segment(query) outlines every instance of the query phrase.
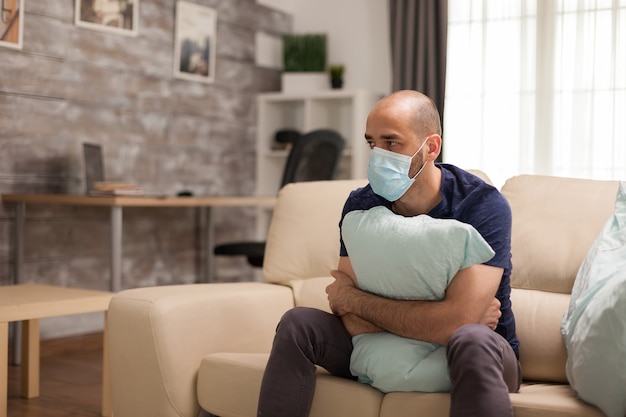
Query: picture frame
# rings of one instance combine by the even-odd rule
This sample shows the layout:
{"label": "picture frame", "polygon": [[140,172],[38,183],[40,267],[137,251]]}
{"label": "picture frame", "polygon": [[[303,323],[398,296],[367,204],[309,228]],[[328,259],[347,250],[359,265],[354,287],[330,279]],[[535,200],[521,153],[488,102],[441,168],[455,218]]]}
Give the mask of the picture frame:
{"label": "picture frame", "polygon": [[139,0],[120,0],[116,1],[104,0],[75,0],[75,24],[80,27],[128,36],[137,36],[138,32]]}
{"label": "picture frame", "polygon": [[186,1],[181,1],[176,2],[176,8],[173,73],[175,78],[208,83],[213,83],[215,79],[216,44],[217,20],[217,10]]}
{"label": "picture frame", "polygon": [[24,0],[0,0],[1,9],[0,10],[0,46],[16,49],[22,49],[23,39]]}

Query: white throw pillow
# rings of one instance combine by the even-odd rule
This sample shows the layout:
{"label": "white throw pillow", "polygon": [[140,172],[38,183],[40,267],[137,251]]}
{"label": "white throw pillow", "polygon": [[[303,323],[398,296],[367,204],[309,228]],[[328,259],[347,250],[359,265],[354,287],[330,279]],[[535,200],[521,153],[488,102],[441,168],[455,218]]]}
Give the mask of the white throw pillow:
{"label": "white throw pillow", "polygon": [[[452,219],[435,219],[425,215],[406,217],[395,214],[385,207],[379,206],[366,211],[353,211],[345,215],[342,226],[342,236],[360,288],[367,291],[391,298],[421,300],[441,300],[445,295],[445,290],[458,271],[475,264],[487,262],[495,254],[491,247],[472,226]],[[351,371],[361,382],[369,384],[384,392],[401,391],[445,392],[451,389],[444,346],[406,338],[384,332],[358,335],[353,338],[354,349],[351,360]]]}
{"label": "white throw pillow", "polygon": [[566,368],[568,379],[580,398],[598,407],[609,417],[624,417],[626,413],[626,183],[622,182],[619,186],[615,207],[615,213],[605,224],[600,234],[592,246],[580,268],[575,281],[568,311],[564,315],[561,329],[568,352]]}

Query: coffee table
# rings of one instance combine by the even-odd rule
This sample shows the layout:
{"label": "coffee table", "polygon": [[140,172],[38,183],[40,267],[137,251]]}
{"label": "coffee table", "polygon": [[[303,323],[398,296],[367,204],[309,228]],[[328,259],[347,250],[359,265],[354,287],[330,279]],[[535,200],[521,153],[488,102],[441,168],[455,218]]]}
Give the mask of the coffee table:
{"label": "coffee table", "polygon": [[106,313],[113,293],[109,292],[54,286],[31,284],[0,286],[0,417],[7,417],[8,371],[8,332],[9,322],[22,321],[22,344],[21,397],[26,398],[39,397],[40,361],[40,348],[39,319],[50,317],[105,311],[103,358],[102,411],[102,416],[111,416],[111,405],[110,376],[108,362],[108,357],[106,323]]}

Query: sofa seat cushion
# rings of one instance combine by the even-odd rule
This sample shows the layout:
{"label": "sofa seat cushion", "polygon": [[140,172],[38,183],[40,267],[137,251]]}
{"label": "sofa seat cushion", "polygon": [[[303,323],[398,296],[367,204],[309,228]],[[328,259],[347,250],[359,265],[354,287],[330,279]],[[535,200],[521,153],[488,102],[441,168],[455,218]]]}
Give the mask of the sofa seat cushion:
{"label": "sofa seat cushion", "polygon": [[536,417],[540,416],[559,417],[605,417],[603,413],[595,407],[577,399],[576,394],[568,384],[526,383],[522,385],[519,393],[511,394],[511,399],[514,411],[515,417]]}
{"label": "sofa seat cushion", "polygon": [[[317,374],[316,389],[310,417],[343,417],[348,416],[371,417],[413,417],[420,415],[435,417],[448,417],[450,404],[450,396],[446,393],[391,392],[385,395],[369,386],[341,378],[331,376],[326,371],[319,369]],[[221,417],[255,417],[261,382],[268,355],[267,353],[216,353],[207,356],[202,360],[198,375],[198,400],[202,409]],[[523,383],[519,393],[511,394],[515,417],[605,417],[602,412],[595,407],[577,399],[574,392],[568,384]]]}
{"label": "sofa seat cushion", "polygon": [[[605,417],[598,409],[576,399],[574,391],[567,384],[545,384],[541,383],[533,384],[524,383],[521,388],[519,393],[510,394],[515,417],[598,417]],[[445,393],[412,393],[396,392],[385,395],[381,409],[380,417],[412,417],[416,416],[447,417],[449,413],[450,403],[450,395]]]}
{"label": "sofa seat cushion", "polygon": [[[200,365],[197,382],[198,402],[205,411],[223,417],[255,417],[262,378],[269,354],[265,353],[216,353],[204,357]],[[310,417],[343,417],[352,415],[362,417],[378,417],[383,395],[381,392],[366,385],[345,379],[331,376],[326,371],[319,369]]]}
{"label": "sofa seat cushion", "polygon": [[268,356],[266,353],[214,353],[202,359],[199,369],[197,383],[198,401],[201,407],[208,412],[224,417],[231,416],[255,416],[262,377]]}
{"label": "sofa seat cushion", "polygon": [[448,417],[450,410],[450,393],[444,393],[403,392],[393,392],[385,395],[381,408],[380,417],[414,417],[418,416],[439,417]]}
{"label": "sofa seat cushion", "polygon": [[[379,391],[363,384],[330,375],[322,369],[318,369],[315,393],[310,417],[343,417],[347,416],[372,417],[413,417],[420,415],[435,417],[445,417],[449,416],[450,396],[445,393],[394,392],[384,395]],[[224,417],[255,417],[261,382],[268,357],[268,353],[216,353],[204,357],[200,365],[197,382],[198,401],[201,407],[210,413]],[[574,392],[568,384],[523,383],[519,393],[510,394],[516,417],[605,417],[597,408],[577,399]]]}

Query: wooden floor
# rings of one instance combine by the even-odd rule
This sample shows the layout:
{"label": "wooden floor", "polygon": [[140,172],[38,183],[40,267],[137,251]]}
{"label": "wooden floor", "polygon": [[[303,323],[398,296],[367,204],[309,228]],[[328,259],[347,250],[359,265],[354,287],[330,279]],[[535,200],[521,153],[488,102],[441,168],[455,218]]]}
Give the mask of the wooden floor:
{"label": "wooden floor", "polygon": [[32,399],[24,399],[20,397],[20,367],[9,365],[8,388],[8,417],[100,417],[101,407],[102,375],[102,334],[95,334],[86,336],[45,341],[41,341],[41,364],[40,397]]}

